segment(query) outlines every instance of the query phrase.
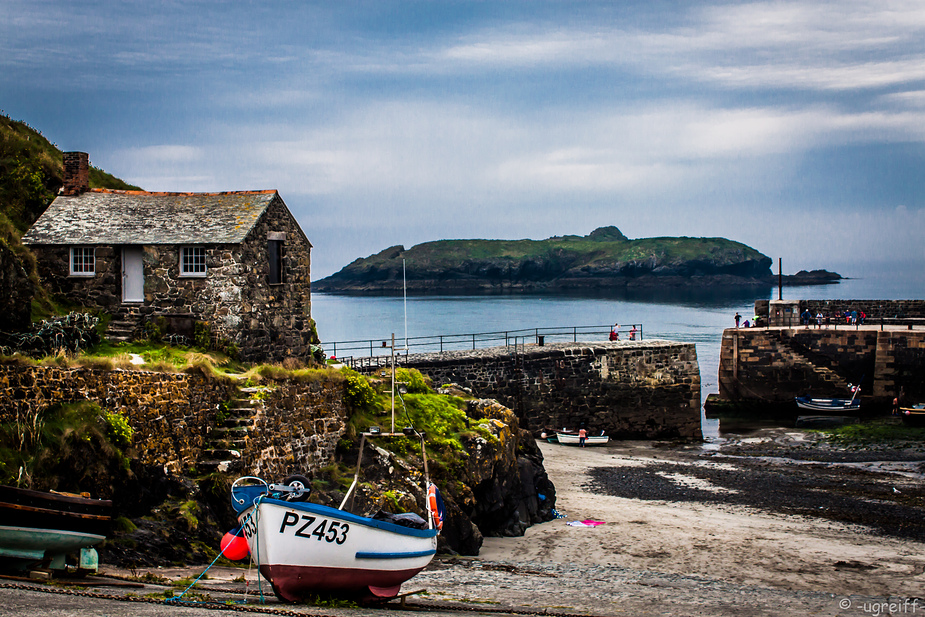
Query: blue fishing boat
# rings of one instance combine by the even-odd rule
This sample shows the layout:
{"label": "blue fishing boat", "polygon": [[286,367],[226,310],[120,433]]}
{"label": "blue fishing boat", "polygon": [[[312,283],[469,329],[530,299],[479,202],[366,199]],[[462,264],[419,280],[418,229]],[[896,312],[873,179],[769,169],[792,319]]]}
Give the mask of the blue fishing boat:
{"label": "blue fishing boat", "polygon": [[861,402],[858,396],[860,392],[860,385],[853,387],[849,385],[853,393],[851,398],[818,398],[807,396],[795,397],[796,404],[801,409],[822,412],[828,412],[835,413],[847,411],[858,410]]}

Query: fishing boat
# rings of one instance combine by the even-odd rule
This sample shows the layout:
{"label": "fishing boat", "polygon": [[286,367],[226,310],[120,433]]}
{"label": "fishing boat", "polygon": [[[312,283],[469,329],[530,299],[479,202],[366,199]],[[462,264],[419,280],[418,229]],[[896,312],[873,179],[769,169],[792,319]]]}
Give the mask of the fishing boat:
{"label": "fishing boat", "polygon": [[925,403],[912,405],[911,407],[900,407],[900,415],[904,423],[911,426],[925,426]]}
{"label": "fishing boat", "polygon": [[860,386],[852,387],[849,383],[849,387],[852,391],[852,395],[850,399],[842,398],[815,398],[807,396],[795,397],[796,404],[801,409],[822,412],[838,412],[856,410],[860,409],[860,400],[858,396],[860,392]]}
{"label": "fishing boat", "polygon": [[[420,438],[425,469],[424,479],[428,498],[427,521],[413,513],[381,517],[367,517],[348,512],[344,508],[356,488],[361,462],[357,463],[357,475],[339,507],[335,508],[307,502],[309,492],[308,481],[297,475],[278,484],[269,484],[258,477],[241,477],[232,485],[232,504],[238,515],[251,555],[263,577],[270,582],[275,594],[283,601],[298,602],[318,593],[334,593],[385,598],[397,596],[402,585],[429,564],[436,552],[437,538],[444,517],[442,500],[436,487],[427,480],[424,437],[412,430]],[[360,459],[368,436],[409,436],[409,430],[399,433],[366,432],[361,435]]]}
{"label": "fishing boat", "polygon": [[[556,435],[558,443],[566,445],[580,445],[580,438],[577,432],[567,431],[569,432],[557,432]],[[585,441],[585,446],[601,446],[606,445],[609,441],[609,436],[603,434],[603,431],[601,435],[587,435]]]}
{"label": "fishing boat", "polygon": [[[55,570],[65,570],[71,564],[79,571],[96,571],[98,559],[95,549],[89,548],[104,540],[110,528],[112,501],[94,499],[81,495],[39,491],[0,485],[0,558],[16,570],[39,566]],[[71,554],[79,555],[75,563],[68,564],[67,557]]]}

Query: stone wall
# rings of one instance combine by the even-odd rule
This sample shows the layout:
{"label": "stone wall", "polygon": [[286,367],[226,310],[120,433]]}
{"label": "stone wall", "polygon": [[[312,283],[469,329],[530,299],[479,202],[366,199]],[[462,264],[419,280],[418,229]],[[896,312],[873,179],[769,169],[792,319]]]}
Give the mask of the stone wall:
{"label": "stone wall", "polygon": [[[172,374],[138,371],[78,369],[0,364],[0,422],[32,422],[52,405],[89,400],[96,402],[106,411],[123,413],[135,431],[133,443],[143,463],[161,466],[172,472],[186,471],[211,456],[212,433],[218,426],[217,414],[224,404],[234,399],[238,389],[235,385],[190,374]],[[287,474],[312,472],[332,463],[335,448],[344,431],[346,416],[340,383],[323,381],[311,383],[282,383],[274,385],[255,407],[253,422],[245,431],[245,445],[239,452],[246,473],[263,474],[278,480]]]}
{"label": "stone wall", "polygon": [[813,316],[820,312],[824,315],[842,314],[846,311],[856,310],[865,312],[869,319],[882,318],[925,318],[925,300],[801,300],[800,305],[800,312],[808,308]]}
{"label": "stone wall", "polygon": [[871,327],[858,329],[810,328],[778,329],[727,329],[723,335],[719,371],[720,398],[733,401],[768,403],[792,403],[794,396],[841,397],[851,396],[847,385],[862,383],[862,396],[873,400],[875,408],[889,403],[902,389],[908,401],[925,400],[925,331],[883,330]]}
{"label": "stone wall", "polygon": [[[120,246],[99,246],[95,248],[96,274],[90,277],[70,275],[70,246],[34,245],[30,248],[37,254],[41,274],[52,290],[79,305],[99,308],[114,315],[129,306],[146,320],[157,314],[182,314],[209,323],[214,337],[226,339],[238,345],[241,359],[248,361],[277,361],[289,357],[306,357],[310,355],[310,245],[278,194],[242,244],[205,245],[207,276],[180,276],[180,245],[166,244],[144,246],[144,303],[122,303],[122,259]],[[269,263],[267,255],[267,241],[270,234],[284,239],[283,283],[269,285]]]}
{"label": "stone wall", "polygon": [[172,471],[179,471],[195,465],[199,459],[219,403],[230,396],[230,386],[195,375],[157,373],[141,371],[74,369],[40,366],[2,365],[0,369],[0,422],[30,422],[53,405],[87,400],[96,402],[105,410],[124,414],[135,431],[134,443],[138,446],[143,462],[163,466]]}
{"label": "stone wall", "polygon": [[338,384],[324,383],[284,383],[272,386],[254,419],[253,429],[248,436],[248,448],[242,453],[245,471],[253,475],[280,480],[293,473],[309,474],[332,463],[337,443],[344,433],[348,415],[343,403],[343,390]]}
{"label": "stone wall", "polygon": [[603,431],[615,438],[668,438],[701,439],[700,420],[700,378],[695,345],[662,341],[599,343],[585,345],[568,343],[514,348],[503,347],[437,354],[415,354],[402,359],[401,365],[416,368],[433,379],[435,385],[456,383],[471,389],[478,396],[494,398],[517,414],[524,428],[537,432],[545,428],[567,427],[574,430],[583,424],[591,431]]}
{"label": "stone wall", "polygon": [[[224,294],[240,293],[241,302],[226,302],[225,309],[217,310],[214,318],[220,330],[241,348],[243,357],[252,360],[281,360],[287,357],[308,357],[310,353],[311,285],[310,276],[310,256],[311,246],[282,200],[277,195],[240,249],[244,281],[236,290],[225,289]],[[281,238],[284,234],[283,282],[279,284],[269,285],[269,261],[267,257],[267,240],[272,233]]]}

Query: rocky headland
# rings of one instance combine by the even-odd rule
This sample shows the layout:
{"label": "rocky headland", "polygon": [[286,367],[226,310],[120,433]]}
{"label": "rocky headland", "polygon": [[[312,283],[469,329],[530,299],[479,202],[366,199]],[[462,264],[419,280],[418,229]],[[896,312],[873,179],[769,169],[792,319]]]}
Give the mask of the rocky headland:
{"label": "rocky headland", "polygon": [[[598,228],[586,236],[559,236],[541,240],[442,240],[420,244],[406,250],[403,246],[393,246],[371,256],[356,260],[335,274],[311,283],[315,292],[366,293],[399,293],[404,288],[413,293],[472,293],[568,291],[603,291],[633,288],[708,286],[717,287],[757,286],[775,284],[777,279],[771,272],[771,258],[744,244],[722,238],[671,237],[628,239],[617,227]],[[841,279],[838,274],[816,270],[787,276],[786,284],[827,284]]]}

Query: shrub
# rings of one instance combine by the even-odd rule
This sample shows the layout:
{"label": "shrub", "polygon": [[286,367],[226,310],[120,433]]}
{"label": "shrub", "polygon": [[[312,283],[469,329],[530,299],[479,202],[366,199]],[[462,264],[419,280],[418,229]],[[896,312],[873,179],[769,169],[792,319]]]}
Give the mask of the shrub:
{"label": "shrub", "polygon": [[343,369],[345,377],[345,400],[348,405],[357,409],[369,409],[375,401],[376,395],[366,378],[353,371],[347,369]]}
{"label": "shrub", "polygon": [[112,444],[120,448],[128,447],[132,442],[134,431],[129,424],[126,418],[121,413],[106,412],[104,417],[106,434],[107,437]]}
{"label": "shrub", "polygon": [[196,321],[194,325],[194,345],[203,349],[210,349],[211,335],[210,327],[208,322]]}
{"label": "shrub", "polygon": [[5,335],[2,345],[12,351],[17,351],[37,358],[62,353],[76,353],[89,348],[98,343],[100,338],[96,328],[99,322],[99,318],[88,313],[72,312],[67,315],[48,319],[32,325],[32,329],[26,333]]}
{"label": "shrub", "polygon": [[426,378],[419,370],[415,369],[398,368],[396,371],[396,382],[400,382],[405,384],[409,393],[425,394],[430,392],[431,388],[429,384],[429,378]]}

